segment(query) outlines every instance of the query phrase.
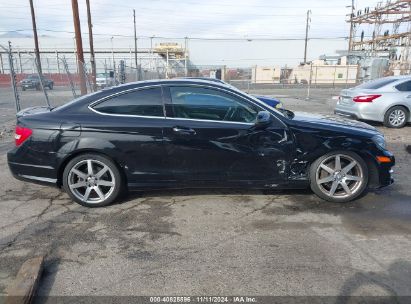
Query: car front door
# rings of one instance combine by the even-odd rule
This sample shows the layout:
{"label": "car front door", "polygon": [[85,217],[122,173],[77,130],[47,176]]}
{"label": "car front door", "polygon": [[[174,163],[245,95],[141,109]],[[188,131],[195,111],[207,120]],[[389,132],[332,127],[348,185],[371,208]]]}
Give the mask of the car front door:
{"label": "car front door", "polygon": [[164,130],[164,137],[167,154],[166,164],[173,172],[177,180],[196,181],[271,181],[278,182],[285,179],[287,168],[289,162],[292,142],[285,126],[281,121],[273,117],[273,122],[268,128],[256,129],[254,125],[258,111],[265,110],[255,103],[230,91],[213,87],[185,86],[170,86],[164,88],[167,118]]}

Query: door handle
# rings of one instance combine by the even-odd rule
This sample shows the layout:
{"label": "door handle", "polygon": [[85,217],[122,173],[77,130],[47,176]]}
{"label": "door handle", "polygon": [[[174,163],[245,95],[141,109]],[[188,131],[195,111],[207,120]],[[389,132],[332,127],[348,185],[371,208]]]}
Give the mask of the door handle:
{"label": "door handle", "polygon": [[173,128],[173,132],[178,133],[184,135],[195,135],[196,133],[196,131],[194,129],[182,127],[176,126],[174,127]]}
{"label": "door handle", "polygon": [[409,95],[405,97],[408,99],[411,98],[411,95]]}

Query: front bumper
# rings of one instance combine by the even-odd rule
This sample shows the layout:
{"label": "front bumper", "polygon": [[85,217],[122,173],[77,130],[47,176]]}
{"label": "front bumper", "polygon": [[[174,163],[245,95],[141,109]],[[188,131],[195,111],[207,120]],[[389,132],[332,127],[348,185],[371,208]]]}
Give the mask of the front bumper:
{"label": "front bumper", "polygon": [[22,83],[21,86],[22,88],[29,89],[36,88],[36,85],[32,83]]}
{"label": "front bumper", "polygon": [[379,163],[376,159],[378,174],[378,181],[374,181],[374,186],[376,186],[376,188],[379,188],[391,185],[394,181],[393,175],[394,171],[393,168],[395,165],[395,159],[394,155],[390,152],[389,151],[385,151],[383,156],[389,157],[391,161],[387,163]]}

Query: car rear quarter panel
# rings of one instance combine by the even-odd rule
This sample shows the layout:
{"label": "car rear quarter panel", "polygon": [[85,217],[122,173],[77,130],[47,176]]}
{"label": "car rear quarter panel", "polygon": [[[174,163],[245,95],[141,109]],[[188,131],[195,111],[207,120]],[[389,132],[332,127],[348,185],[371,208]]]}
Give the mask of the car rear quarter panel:
{"label": "car rear quarter panel", "polygon": [[132,182],[135,179],[144,180],[148,178],[162,179],[168,174],[164,169],[163,163],[165,152],[163,142],[163,138],[162,129],[159,125],[163,119],[156,119],[133,117],[106,115],[99,114],[87,109],[85,113],[80,115],[69,115],[65,117],[69,121],[75,121],[81,125],[81,136],[64,136],[59,140],[58,155],[60,159],[60,166],[64,166],[67,160],[80,153],[91,152],[99,153],[107,156],[113,160],[123,169],[128,181]]}

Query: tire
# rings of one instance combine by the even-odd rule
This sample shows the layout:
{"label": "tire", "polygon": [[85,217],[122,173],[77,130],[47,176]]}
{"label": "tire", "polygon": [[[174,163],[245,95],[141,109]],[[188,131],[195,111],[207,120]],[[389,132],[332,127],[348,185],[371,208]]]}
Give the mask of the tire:
{"label": "tire", "polygon": [[405,107],[401,106],[394,106],[387,111],[384,116],[384,125],[389,128],[401,128],[405,126],[408,123],[409,119],[409,112]]}
{"label": "tire", "polygon": [[24,87],[22,87],[22,91],[26,91],[26,88]]}
{"label": "tire", "polygon": [[53,90],[53,83],[50,83],[48,87],[49,87],[50,90]]}
{"label": "tire", "polygon": [[[313,162],[310,168],[310,185],[313,192],[319,197],[327,201],[341,203],[352,201],[364,194],[368,185],[368,167],[361,157],[355,153],[347,151],[336,151],[325,155]],[[337,157],[339,160],[340,165],[339,167]]]}
{"label": "tire", "polygon": [[[106,206],[114,202],[119,196],[123,188],[123,178],[116,164],[110,158],[96,154],[83,154],[70,160],[63,171],[63,188],[75,202],[86,207],[99,207]],[[90,162],[92,170],[90,173]]]}
{"label": "tire", "polygon": [[41,90],[40,85],[36,85],[35,89],[37,90],[35,91],[40,91]]}

